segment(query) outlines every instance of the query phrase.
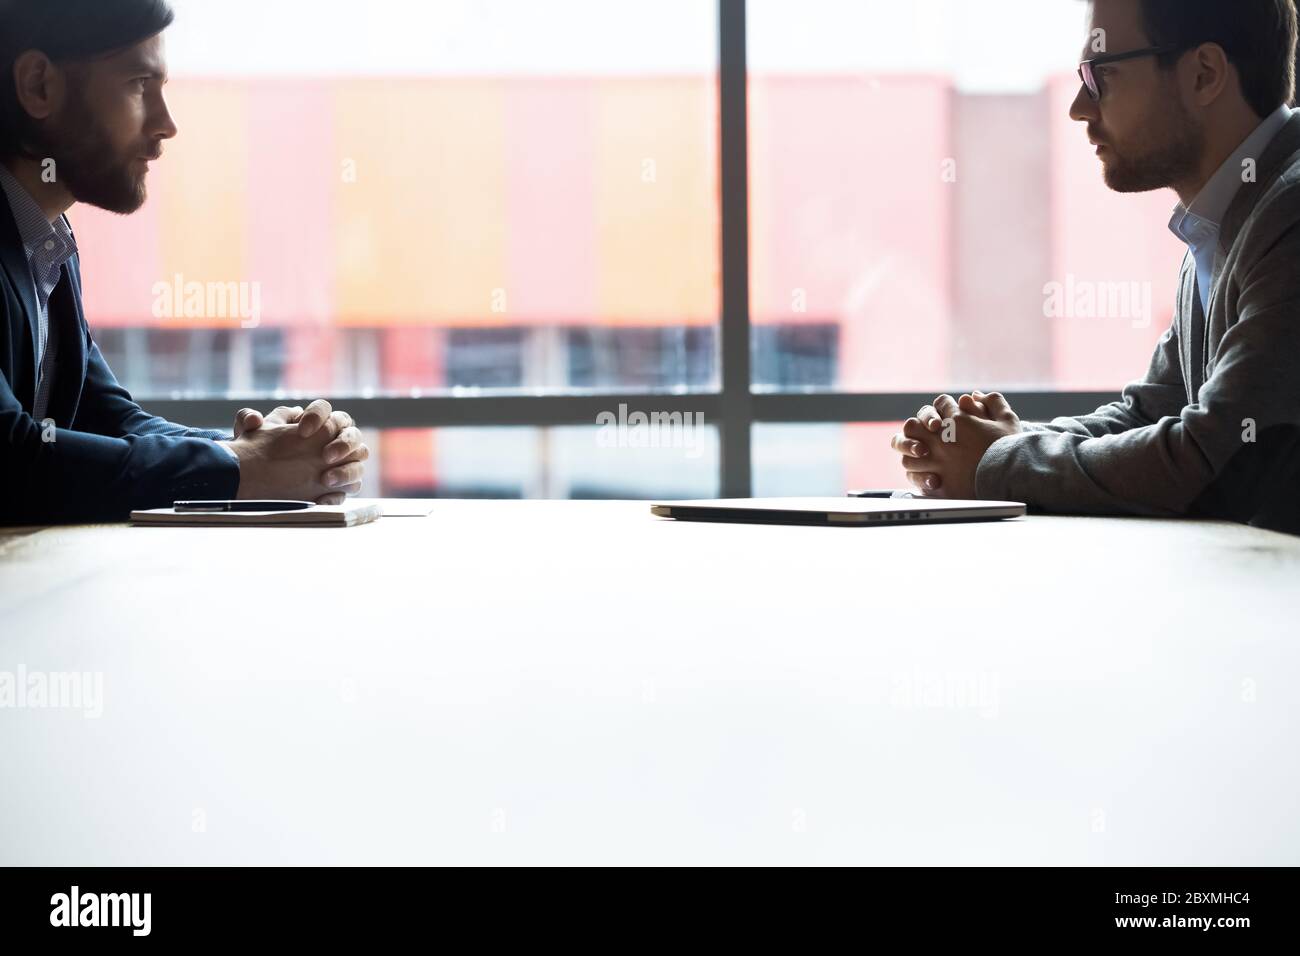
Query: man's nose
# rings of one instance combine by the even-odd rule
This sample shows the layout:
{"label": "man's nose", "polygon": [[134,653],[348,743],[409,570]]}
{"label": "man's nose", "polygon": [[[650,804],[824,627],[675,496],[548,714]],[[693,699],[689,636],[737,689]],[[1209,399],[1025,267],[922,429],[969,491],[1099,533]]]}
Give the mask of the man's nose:
{"label": "man's nose", "polygon": [[1096,103],[1092,98],[1085,86],[1081,84],[1077,95],[1070,108],[1069,114],[1071,119],[1078,122],[1094,122],[1100,120],[1100,114]]}
{"label": "man's nose", "polygon": [[156,107],[151,114],[150,120],[149,133],[152,137],[163,140],[174,138],[179,131],[171,115],[165,98],[159,95]]}

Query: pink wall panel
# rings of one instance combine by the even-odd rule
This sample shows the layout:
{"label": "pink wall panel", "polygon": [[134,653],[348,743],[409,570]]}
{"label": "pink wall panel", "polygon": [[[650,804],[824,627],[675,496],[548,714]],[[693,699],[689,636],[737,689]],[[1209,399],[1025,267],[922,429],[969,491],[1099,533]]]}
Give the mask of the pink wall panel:
{"label": "pink wall panel", "polygon": [[942,77],[889,77],[870,82],[858,77],[829,78],[767,77],[754,80],[751,197],[755,209],[753,294],[755,322],[837,321],[842,325],[841,387],[906,390],[946,380],[952,304],[951,255],[952,184],[943,181],[943,162],[952,156],[949,83]]}
{"label": "pink wall panel", "polygon": [[331,324],[336,314],[336,192],[344,187],[342,163],[335,141],[332,81],[262,81],[249,106],[249,194],[236,198],[247,203],[250,230],[248,280],[261,282],[264,325]]}
{"label": "pink wall panel", "polygon": [[593,82],[585,80],[534,80],[512,84],[506,100],[508,219],[507,258],[510,313],[525,321],[567,322],[593,317],[597,314],[596,257],[595,137],[597,120]]}

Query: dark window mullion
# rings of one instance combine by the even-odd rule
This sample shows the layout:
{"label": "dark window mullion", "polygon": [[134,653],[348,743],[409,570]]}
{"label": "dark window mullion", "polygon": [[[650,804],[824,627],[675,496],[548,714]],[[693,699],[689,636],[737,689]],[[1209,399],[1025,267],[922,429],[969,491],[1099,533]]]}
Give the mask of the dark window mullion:
{"label": "dark window mullion", "polygon": [[721,364],[720,485],[722,497],[750,497],[752,489],[751,428],[753,417],[749,299],[747,89],[746,0],[719,0],[719,79],[722,306],[719,360]]}

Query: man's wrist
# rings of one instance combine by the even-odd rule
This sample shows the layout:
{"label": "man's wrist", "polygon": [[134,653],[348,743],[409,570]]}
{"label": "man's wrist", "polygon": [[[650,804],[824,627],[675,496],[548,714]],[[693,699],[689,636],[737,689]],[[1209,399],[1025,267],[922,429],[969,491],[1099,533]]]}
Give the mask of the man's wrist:
{"label": "man's wrist", "polygon": [[237,465],[240,463],[240,459],[236,451],[231,446],[230,442],[226,441],[216,441],[215,443],[224,449],[231,457]]}

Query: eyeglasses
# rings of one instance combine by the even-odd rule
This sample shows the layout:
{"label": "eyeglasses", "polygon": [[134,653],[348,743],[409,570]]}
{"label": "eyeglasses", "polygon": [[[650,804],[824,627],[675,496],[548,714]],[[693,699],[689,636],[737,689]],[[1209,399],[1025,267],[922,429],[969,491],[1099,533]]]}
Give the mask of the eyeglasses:
{"label": "eyeglasses", "polygon": [[1179,47],[1161,46],[1121,53],[1104,55],[1082,61],[1079,65],[1078,74],[1083,85],[1094,102],[1099,102],[1104,92],[1100,79],[1095,71],[1097,67],[1112,63],[1149,56],[1156,56],[1178,52]]}

